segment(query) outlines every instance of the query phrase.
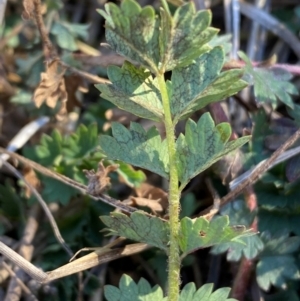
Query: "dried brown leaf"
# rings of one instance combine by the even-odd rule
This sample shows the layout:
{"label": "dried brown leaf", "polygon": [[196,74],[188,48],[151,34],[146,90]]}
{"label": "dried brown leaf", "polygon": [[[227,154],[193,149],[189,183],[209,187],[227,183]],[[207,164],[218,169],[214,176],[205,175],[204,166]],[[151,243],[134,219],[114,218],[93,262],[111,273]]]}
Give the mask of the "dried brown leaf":
{"label": "dried brown leaf", "polygon": [[108,176],[109,173],[114,171],[118,169],[119,165],[116,164],[110,165],[106,167],[103,165],[103,160],[100,161],[102,162],[99,162],[97,171],[91,170],[83,170],[87,177],[89,181],[88,180],[88,185],[87,192],[92,195],[96,196],[102,193],[110,187],[111,183],[110,184],[110,179]]}
{"label": "dried brown leaf", "polygon": [[[138,188],[135,188],[135,190],[137,197],[136,199],[147,199],[149,202],[146,206],[152,209],[153,208],[163,208],[158,210],[154,209],[154,211],[159,212],[160,212],[167,209],[168,205],[168,194],[163,190],[150,184],[146,183],[142,183]],[[153,202],[152,206],[150,203],[151,202]],[[136,204],[138,204],[137,201]]]}
{"label": "dried brown leaf", "polygon": [[149,199],[141,197],[130,197],[130,200],[133,202],[129,205],[134,206],[134,205],[138,206],[141,206],[150,208],[153,213],[160,212],[164,211],[164,209],[161,203],[160,204],[161,199],[153,200],[155,199]]}
{"label": "dried brown leaf", "polygon": [[[33,187],[38,190],[41,188],[41,184],[35,172],[31,167],[27,166],[25,166],[23,172],[25,181],[31,185]],[[32,192],[30,188],[26,185],[25,190],[25,194],[28,199],[30,197]]]}
{"label": "dried brown leaf", "polygon": [[47,106],[51,108],[55,108],[57,104],[58,100],[60,100],[61,104],[59,111],[56,118],[62,118],[62,116],[66,114],[66,104],[68,97],[65,84],[64,76],[66,69],[59,66],[59,60],[54,60],[47,65],[46,72],[41,73],[41,81],[39,85],[36,89],[33,97],[36,107],[41,107],[42,103],[46,102]]}

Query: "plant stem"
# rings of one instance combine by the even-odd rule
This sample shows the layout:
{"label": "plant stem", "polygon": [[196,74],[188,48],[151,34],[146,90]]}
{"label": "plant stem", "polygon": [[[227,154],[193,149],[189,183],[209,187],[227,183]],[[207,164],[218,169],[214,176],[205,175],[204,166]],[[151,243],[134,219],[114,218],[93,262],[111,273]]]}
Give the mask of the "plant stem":
{"label": "plant stem", "polygon": [[161,0],[162,7],[163,7],[166,12],[170,15],[171,15],[170,10],[168,4],[166,0]]}
{"label": "plant stem", "polygon": [[178,184],[178,174],[176,164],[177,166],[175,140],[175,126],[173,123],[170,107],[170,103],[166,85],[164,78],[164,74],[160,72],[157,76],[157,78],[161,94],[165,117],[164,120],[166,132],[166,137],[168,146],[169,160],[170,172],[169,195],[169,213],[170,235],[169,241],[170,247],[168,257],[169,266],[168,269],[168,301],[177,301],[179,298],[180,272],[180,262],[178,238],[179,228],[179,202],[180,194]]}

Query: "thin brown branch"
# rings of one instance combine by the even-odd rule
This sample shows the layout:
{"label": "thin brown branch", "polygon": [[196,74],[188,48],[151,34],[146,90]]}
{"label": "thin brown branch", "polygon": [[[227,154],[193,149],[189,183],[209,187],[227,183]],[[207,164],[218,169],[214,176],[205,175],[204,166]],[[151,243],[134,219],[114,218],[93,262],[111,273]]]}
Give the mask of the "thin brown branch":
{"label": "thin brown branch", "polygon": [[4,37],[0,40],[0,50],[1,50],[6,46],[7,46],[9,40],[13,37],[17,35],[21,32],[24,27],[24,20],[13,27],[11,31]]}
{"label": "thin brown branch", "polygon": [[57,59],[58,59],[57,53],[50,39],[49,38],[42,14],[41,1],[39,0],[33,0],[34,8],[34,18],[40,34],[42,40],[44,51],[44,55],[46,59],[46,61],[50,60],[51,61]]}
{"label": "thin brown branch", "polygon": [[43,18],[41,11],[41,1],[39,0],[33,0],[34,8],[34,16],[41,38],[43,45],[44,51],[44,55],[46,59],[46,61],[50,61],[57,60],[58,62],[61,66],[66,68],[72,72],[83,77],[84,78],[94,83],[109,83],[109,81],[105,79],[89,73],[76,69],[61,61],[57,54],[57,52],[50,39],[49,38],[45,24]]}
{"label": "thin brown branch", "polygon": [[[18,284],[22,289],[26,295],[31,299],[28,299],[34,301],[38,301],[38,300],[30,290],[25,284],[16,274],[10,267],[10,266],[3,261],[2,264],[4,267],[9,273],[11,277],[16,279],[16,281]],[[15,296],[14,294],[13,299],[9,298],[8,300],[15,300]]]}
{"label": "thin brown branch", "polygon": [[110,83],[110,81],[104,78],[102,78],[96,75],[86,72],[80,70],[76,68],[72,67],[60,60],[58,62],[61,66],[66,68],[73,73],[82,77],[88,80],[93,83]]}
{"label": "thin brown branch", "polygon": [[61,235],[58,227],[55,220],[46,203],[36,189],[27,181],[25,179],[22,175],[22,174],[17,171],[12,165],[4,161],[2,161],[3,165],[5,165],[12,173],[16,175],[16,177],[22,180],[29,188],[35,196],[43,209],[48,219],[53,230],[55,236],[58,242],[67,253],[71,258],[73,254],[73,253],[66,243]]}
{"label": "thin brown branch", "polygon": [[54,270],[46,273],[36,267],[17,253],[8,247],[0,241],[0,253],[1,253],[15,264],[22,269],[35,280],[42,283],[47,283],[54,280],[86,270],[93,267],[122,257],[129,256],[134,254],[139,253],[150,248],[150,246],[144,243],[138,243],[127,245],[123,247],[112,249],[106,247],[100,248],[98,250],[69,263]]}
{"label": "thin brown branch", "polygon": [[[266,64],[267,65],[263,64],[266,62],[262,62],[252,61],[251,63],[252,67],[268,67],[269,69],[276,68],[280,68],[285,70],[291,73],[291,74],[299,76],[300,74],[300,66],[298,65],[285,64],[277,63],[271,63],[270,65]],[[244,61],[240,60],[232,60],[230,61],[225,63],[222,69],[225,70],[236,69],[240,68],[244,68],[246,65],[246,63]]]}
{"label": "thin brown branch", "polygon": [[100,200],[105,203],[110,205],[125,212],[130,213],[137,211],[137,209],[127,205],[124,205],[122,202],[104,194],[100,194],[96,196],[87,193],[87,186],[83,184],[77,182],[63,175],[50,170],[35,162],[17,154],[10,152],[5,149],[0,147],[0,152],[5,153],[16,159],[24,164],[28,165],[37,171],[45,175],[55,179],[64,183],[67,185],[72,187],[82,192],[83,193],[88,195],[95,200]]}
{"label": "thin brown branch", "polygon": [[285,25],[270,14],[244,1],[240,1],[240,10],[242,14],[255,21],[273,33],[281,38],[294,52],[297,57],[300,58],[300,42],[298,37]]}
{"label": "thin brown branch", "polygon": [[[24,259],[24,260],[29,262],[31,261],[34,248],[32,242],[35,236],[36,232],[38,228],[38,223],[39,207],[36,205],[31,208],[30,212],[23,235],[21,243],[18,252]],[[25,279],[24,270],[19,267],[19,265],[15,265],[14,271],[15,277],[11,278],[9,283],[5,299],[3,300],[7,301],[12,300],[16,301],[20,299],[22,292],[22,288],[19,280]]]}
{"label": "thin brown branch", "polygon": [[[244,180],[241,184],[221,199],[221,206],[223,206],[233,200],[249,186],[254,184],[259,178],[262,174],[263,175],[281,154],[290,147],[299,139],[300,135],[300,129],[298,129],[292,136],[273,153],[271,157],[262,164],[257,167],[248,178]],[[213,206],[211,206],[205,210],[201,212],[201,215],[205,215],[205,214],[209,213]]]}
{"label": "thin brown branch", "polygon": [[99,251],[96,251],[89,254],[69,263],[53,271],[47,273],[48,275],[47,279],[45,279],[45,282],[48,282],[85,270],[100,264],[114,260],[122,257],[131,255],[142,252],[142,251],[146,250],[151,247],[147,244],[141,243],[136,243],[132,244],[119,248],[111,249],[103,248],[99,248]]}
{"label": "thin brown branch", "polygon": [[[237,274],[235,276],[233,286],[231,292],[231,296],[240,301],[244,301],[246,293],[249,286],[250,281],[253,271],[255,267],[255,259],[248,259],[243,257],[240,262]],[[247,206],[251,212],[257,210],[257,198],[252,185],[245,190],[244,195],[246,202]],[[258,222],[256,215],[250,227],[254,233],[258,231],[257,221]]]}

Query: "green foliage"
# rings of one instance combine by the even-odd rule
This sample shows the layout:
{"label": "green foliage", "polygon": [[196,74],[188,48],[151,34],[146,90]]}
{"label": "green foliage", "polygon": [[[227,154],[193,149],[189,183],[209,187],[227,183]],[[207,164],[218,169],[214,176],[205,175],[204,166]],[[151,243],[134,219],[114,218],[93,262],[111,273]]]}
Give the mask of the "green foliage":
{"label": "green foliage", "polygon": [[291,110],[291,108],[287,108],[287,110],[290,116],[294,119],[295,122],[299,127],[300,123],[300,105],[294,104],[294,106]]}
{"label": "green foliage", "polygon": [[104,289],[104,294],[107,300],[108,301],[121,301],[126,300],[139,301],[164,300],[163,295],[162,289],[157,285],[152,288],[148,282],[145,279],[141,278],[137,285],[128,275],[123,275],[120,280],[119,285],[119,289],[115,287],[110,285],[106,285]]}
{"label": "green foliage", "polygon": [[197,208],[197,201],[195,195],[192,193],[186,193],[181,199],[181,205],[180,218],[182,218],[186,216],[190,216],[194,213]]}
{"label": "green foliage", "polygon": [[[44,182],[42,194],[43,199],[47,201],[47,203],[55,202],[59,201],[60,204],[65,205],[69,203],[72,198],[78,194],[77,190],[71,187],[66,185],[60,181],[51,178],[43,177],[41,177],[43,184]],[[68,176],[70,175],[68,174],[64,174]]]}
{"label": "green foliage", "polygon": [[[183,67],[178,67],[173,70],[171,80],[167,82],[168,88],[168,92],[171,98],[170,105],[175,122],[188,116],[210,103],[218,101],[236,93],[248,84],[240,79],[243,74],[243,70],[232,70],[220,73],[220,71],[224,63],[224,53],[221,47],[215,47],[210,51],[202,55],[190,65]],[[160,93],[158,87],[157,80],[152,77],[151,73],[141,68],[138,68],[126,61],[122,68],[112,66],[108,68],[108,76],[113,84],[97,84],[96,87],[102,92],[101,96],[110,101],[120,108],[130,112],[140,117],[157,121],[162,121],[163,116],[163,112]]]}
{"label": "green foliage", "polygon": [[222,123],[215,126],[214,122],[209,113],[206,113],[202,115],[197,124],[190,119],[187,122],[185,130],[185,136],[181,133],[177,141],[178,167],[179,178],[182,188],[194,177],[209,167],[223,156],[246,143],[247,143],[251,137],[247,136],[228,142],[231,135],[231,129],[229,123]]}
{"label": "green foliage", "polygon": [[179,301],[184,301],[199,301],[197,300],[206,301],[215,301],[219,300],[230,301],[236,301],[236,299],[230,298],[228,298],[230,292],[230,288],[223,288],[219,289],[214,292],[213,291],[213,284],[207,284],[203,285],[200,289],[196,290],[194,283],[188,283],[183,289],[180,295]]}
{"label": "green foliage", "polygon": [[155,13],[153,7],[147,6],[142,9],[139,4],[132,0],[122,1],[120,8],[115,3],[109,3],[105,5],[106,11],[102,10],[97,10],[106,20],[106,40],[115,51],[130,59],[138,62],[150,69],[152,71],[156,70],[159,60],[159,49],[158,45],[159,35],[159,25],[158,21],[155,17]]}
{"label": "green foliage", "polygon": [[10,101],[13,103],[21,105],[27,104],[31,104],[32,102],[32,93],[26,92],[25,90],[19,89],[15,92],[17,93],[12,97]]}
{"label": "green foliage", "polygon": [[299,299],[298,292],[295,290],[285,290],[271,295],[267,295],[265,298],[266,301],[280,301],[284,300],[295,301],[299,301]]}
{"label": "green foliage", "polygon": [[[258,284],[262,289],[267,291],[273,286],[283,289],[286,289],[293,280],[299,280],[300,270],[297,261],[297,252],[299,249],[299,236],[294,236],[300,234],[298,225],[299,217],[299,179],[291,183],[285,178],[285,165],[281,164],[278,168],[274,168],[264,175],[255,187],[259,207],[258,216],[258,225],[260,233],[259,235],[242,238],[247,244],[246,246],[232,242],[215,246],[212,253],[217,254],[227,251],[227,260],[234,261],[240,260],[242,255],[249,259],[257,259],[256,274]],[[277,138],[271,128],[266,128],[267,116],[260,111],[254,116],[255,126],[253,133],[253,138],[251,152],[247,154],[248,160],[247,165],[251,162],[257,164],[268,155],[265,142],[267,137]],[[246,207],[243,201],[237,201],[221,209],[221,215],[229,215],[231,224],[243,224],[249,227],[253,221],[256,212],[251,213]],[[297,109],[292,115],[297,118]],[[283,293],[278,295],[283,297]],[[289,236],[293,233],[292,237]]]}
{"label": "green foliage", "polygon": [[171,82],[168,82],[169,93],[171,96],[171,110],[175,120],[185,118],[192,113],[204,107],[208,104],[218,101],[236,93],[245,87],[247,83],[240,79],[243,74],[243,70],[232,70],[220,73],[224,63],[224,52],[222,47],[216,47],[205,53],[194,60],[192,64],[184,67],[176,67],[172,73]]}
{"label": "green foliage", "polygon": [[157,121],[162,120],[163,112],[160,93],[157,84],[157,80],[152,77],[151,73],[141,68],[137,68],[129,62],[125,62],[122,68],[111,66],[108,69],[108,76],[112,83],[113,84],[99,84],[95,86],[103,93],[100,96],[110,101],[120,108],[132,113],[140,117]]}
{"label": "green foliage", "polygon": [[40,80],[40,73],[44,71],[43,54],[40,50],[31,54],[30,57],[23,59],[20,58],[16,60],[16,62],[18,69],[17,71],[20,76],[25,78],[26,84],[30,87],[36,87],[38,84]]}
{"label": "green foliage", "polygon": [[[228,217],[224,216],[215,219],[209,222],[204,218],[198,218],[193,220],[185,216],[181,221],[178,241],[184,257],[189,253],[201,248],[206,248],[216,244],[227,243],[234,240],[237,244],[243,243],[241,239],[254,234],[254,233],[247,231],[244,226],[237,226],[235,227],[229,226],[229,221]],[[159,218],[146,216],[143,212],[135,212],[129,217],[121,213],[112,213],[111,216],[102,216],[101,220],[108,228],[107,230],[110,235],[116,235],[128,238],[133,240],[143,242],[155,246],[168,252],[169,234],[169,223]]]}
{"label": "green foliage", "polygon": [[[108,100],[114,105],[139,117],[163,124],[166,130],[163,139],[155,126],[147,130],[137,123],[131,123],[129,128],[117,123],[112,123],[112,137],[102,134],[99,140],[97,125],[79,126],[74,134],[63,135],[55,129],[50,136],[44,135],[38,146],[26,148],[25,154],[40,163],[81,182],[86,182],[82,169],[93,169],[103,157],[118,161],[120,168],[116,171],[129,187],[137,187],[147,178],[143,172],[133,170],[131,165],[146,169],[167,179],[176,179],[170,186],[169,206],[172,206],[171,185],[180,185],[180,191],[195,177],[227,154],[247,143],[250,138],[246,137],[230,141],[231,129],[228,123],[215,124],[209,113],[204,113],[198,121],[186,120],[185,132],[171,138],[174,146],[170,142],[170,134],[181,129],[175,127],[179,120],[184,120],[209,104],[219,101],[238,92],[248,84],[242,78],[253,77],[255,96],[259,102],[270,102],[275,109],[278,100],[296,110],[290,114],[297,120],[300,115],[298,106],[294,106],[291,96],[297,94],[295,86],[290,83],[291,75],[282,69],[254,67],[244,54],[240,55],[246,63],[246,77],[243,70],[234,69],[224,72],[225,54],[230,47],[227,38],[216,37],[217,30],[210,27],[211,15],[209,11],[196,11],[192,1],[176,9],[172,17],[165,4],[158,17],[151,6],[142,7],[134,0],[123,0],[119,6],[113,3],[107,3],[104,10],[99,11],[106,21],[106,38],[112,49],[128,59],[122,67],[110,66],[106,72],[111,83],[96,85],[104,99]],[[171,238],[170,222],[137,211],[130,216],[119,213],[101,217],[110,235],[117,235],[149,244],[163,250],[165,254],[170,254],[170,245],[178,244],[182,253],[179,261],[187,254],[201,248],[213,247],[213,254],[227,253],[227,260],[237,261],[244,257],[258,261],[256,272],[258,285],[266,291],[273,286],[284,289],[294,280],[299,279],[298,254],[300,243],[298,222],[299,216],[299,193],[297,189],[299,174],[297,169],[284,173],[287,167],[283,164],[265,175],[255,187],[259,205],[258,212],[250,212],[241,200],[222,208],[220,215],[211,221],[202,218],[190,219],[198,204],[193,194],[183,197],[181,201],[183,210],[176,242]],[[159,286],[153,288],[143,278],[136,285],[129,276],[122,276],[119,288],[106,285],[105,296],[109,301],[126,300],[167,300]],[[80,207],[79,213],[62,218],[61,223],[64,231],[71,240],[98,241],[89,238],[100,237],[95,226],[96,217],[104,212],[93,207],[86,208]],[[72,24],[57,18],[49,20],[51,38],[61,48],[66,49],[64,57],[72,66],[80,66],[67,52],[77,50],[77,39],[87,37],[87,25]],[[267,125],[268,117],[259,112],[253,119],[256,124],[251,148],[246,157],[246,166],[254,165],[269,155],[266,145],[266,136],[272,131]],[[77,192],[55,180],[42,177],[43,195],[47,202],[58,201],[67,207],[66,213],[70,213],[76,200]],[[187,284],[182,291],[178,300],[224,301],[228,300],[229,289],[225,288],[213,292],[212,285],[204,285],[197,291],[194,284]],[[28,87],[35,87],[43,67],[42,52],[37,52],[17,62],[18,73],[27,80]],[[101,124],[105,109],[88,107],[86,120],[94,120]],[[31,94],[24,90],[12,100],[16,103],[28,103]],[[258,213],[260,234],[254,235],[248,230]],[[6,204],[0,209],[9,212],[15,210],[17,215],[22,214],[16,203]],[[71,280],[61,298],[72,299]],[[49,9],[56,10],[61,6],[61,2],[49,0]],[[58,245],[53,243],[53,259],[58,253]],[[6,199],[14,195],[12,190],[5,195]],[[293,287],[289,287],[291,293],[285,295],[294,297]],[[286,233],[275,233],[285,227]],[[171,271],[161,264],[160,269]],[[87,198],[82,197],[81,206]],[[173,176],[171,170],[176,166]],[[175,152],[174,158],[169,154]]]}
{"label": "green foliage", "polygon": [[267,233],[263,233],[262,238],[265,242],[265,247],[263,251],[260,255],[260,259],[257,265],[256,270],[258,284],[265,290],[269,290],[270,286],[273,285],[277,287],[286,288],[288,280],[300,280],[300,273],[299,268],[296,264],[295,259],[292,254],[298,250],[300,245],[300,237],[289,237],[289,235],[286,231],[282,231],[272,236]]}
{"label": "green foliage", "polygon": [[[151,287],[151,286],[145,279],[141,278],[137,284],[133,280],[132,278],[126,275],[123,275],[120,280],[119,284],[119,288],[110,285],[106,285],[104,289],[104,293],[107,301],[123,301],[127,300],[134,301],[167,301],[168,299],[166,296],[164,299],[162,289],[158,286]],[[226,288],[222,288],[217,290],[213,292],[213,284],[207,284],[203,285],[200,289],[196,290],[194,283],[188,283],[183,289],[179,297],[179,301],[215,301],[219,300],[226,301],[236,301],[236,299],[228,298],[229,293],[230,289]]]}
{"label": "green foliage", "polygon": [[169,177],[168,173],[169,171],[168,156],[166,140],[162,141],[157,129],[153,126],[149,131],[145,131],[141,125],[132,122],[130,126],[130,130],[127,130],[123,125],[116,123],[112,123],[112,131],[113,137],[102,135],[100,138],[100,145],[103,152],[107,155],[109,159],[120,160],[132,164],[132,165],[144,168],[156,173],[166,178]]}
{"label": "green foliage", "polygon": [[[246,236],[239,238],[239,243],[233,240],[229,242],[223,243],[216,245],[212,248],[212,254],[218,254],[227,252],[227,261],[240,261],[243,255],[248,259],[253,259],[264,249],[264,245],[259,235],[252,235],[250,236]],[[249,209],[246,206],[244,201],[240,200],[229,204],[225,206],[221,209],[220,214],[224,217],[229,216],[230,224],[232,225],[241,224],[249,228],[251,224],[256,213],[251,213]]]}
{"label": "green foliage", "polygon": [[229,58],[228,56],[232,48],[231,39],[232,41],[232,35],[230,34],[226,34],[222,35],[218,35],[213,37],[214,38],[207,43],[213,48],[217,46],[222,46],[222,47],[224,50],[225,56],[226,54],[225,60],[229,60]]}
{"label": "green foliage", "polygon": [[[187,184],[190,179],[206,169],[226,154],[239,147],[249,141],[249,137],[246,136],[236,140],[228,142],[231,132],[229,124],[223,123],[216,126],[208,113],[205,113],[199,120],[197,124],[189,119],[186,126],[186,136],[181,134],[177,141],[178,165],[179,178],[183,187]],[[100,146],[109,159],[124,161],[133,165],[147,169],[168,179],[169,166],[166,140],[161,141],[160,135],[156,129],[152,128],[146,132],[138,123],[131,123],[130,131],[120,124],[113,123],[112,126],[113,137],[102,135],[100,138]]]}
{"label": "green foliage", "polygon": [[246,237],[254,234],[246,230],[245,226],[237,226],[233,227],[229,226],[229,219],[227,216],[217,217],[211,221],[205,220],[207,219],[201,217],[196,219],[191,219],[185,216],[181,221],[179,236],[179,244],[181,249],[184,254],[186,254],[201,248],[204,248],[232,241],[236,241],[237,243],[241,243],[241,238]]}
{"label": "green foliage", "polygon": [[55,21],[52,26],[51,31],[51,33],[55,36],[57,44],[62,48],[70,51],[74,51],[78,50],[78,47],[76,43],[76,37],[86,39],[88,35],[87,29],[88,30],[89,25],[86,25],[70,23],[61,21]]}
{"label": "green foliage", "polygon": [[265,68],[261,67],[257,68],[253,68],[251,62],[243,52],[239,52],[239,56],[245,61],[246,65],[246,73],[251,76],[254,84],[254,93],[257,101],[262,103],[266,102],[271,103],[274,110],[277,106],[277,99],[278,99],[289,107],[294,109],[294,105],[290,95],[298,95],[298,92],[295,86],[290,82],[292,75],[287,71],[283,69],[279,68]]}
{"label": "green foliage", "polygon": [[[216,35],[217,30],[209,27],[212,14],[208,11],[197,11],[191,2],[178,8],[172,17],[166,6],[161,11],[160,18],[156,16],[153,8],[147,6],[142,8],[133,0],[124,0],[119,7],[112,3],[105,4],[105,10],[98,11],[106,20],[106,38],[113,50],[142,66],[138,67],[126,61],[122,68],[110,67],[107,72],[111,83],[97,85],[103,97],[122,109],[143,118],[164,123],[166,130],[166,139],[162,140],[158,130],[154,127],[147,131],[138,123],[131,123],[129,129],[118,123],[112,123],[112,137],[105,135],[100,136],[101,149],[108,159],[124,161],[138,167],[146,169],[170,180],[169,206],[176,208],[179,198],[178,193],[187,185],[190,180],[227,154],[249,141],[249,137],[244,137],[230,142],[231,130],[229,124],[223,123],[216,125],[208,112],[203,114],[197,123],[189,119],[186,124],[185,134],[180,134],[177,140],[172,134],[178,121],[186,118],[193,113],[209,104],[220,100],[236,93],[247,85],[241,78],[244,72],[240,70],[221,71],[224,64],[224,50],[218,46],[211,48],[207,43]],[[250,235],[243,227],[231,227],[227,217],[220,217],[210,222],[202,218],[194,220],[184,217],[179,226],[177,213],[173,210],[169,223],[156,217],[151,218],[140,212],[133,213],[130,217],[120,213],[114,213],[110,216],[101,216],[102,220],[108,228],[109,234],[123,236],[130,239],[144,242],[165,250],[169,257],[169,275],[180,275],[173,263],[180,261],[179,254],[174,252],[177,247],[170,248],[169,245],[178,245],[183,253],[183,257],[188,253],[197,249],[232,241]],[[140,287],[127,278],[122,278],[119,289],[109,287],[108,300],[142,299]],[[226,300],[229,292],[226,288],[212,294],[212,286],[204,286],[196,293],[194,287],[188,286],[183,292],[183,300]],[[175,293],[169,292],[171,300],[177,300],[178,290],[178,283],[169,283],[169,290],[175,288]],[[171,80],[165,81],[163,74],[167,71],[172,71]],[[173,228],[180,230],[175,236]],[[150,285],[146,292],[152,294]],[[145,300],[152,300],[149,294]]]}
{"label": "green foliage", "polygon": [[64,148],[63,154],[70,158],[79,158],[77,159],[83,158],[91,152],[98,144],[98,130],[96,124],[92,124],[88,127],[81,125],[79,126],[74,134],[65,137],[63,142]]}
{"label": "green foliage", "polygon": [[119,167],[117,171],[117,172],[123,179],[128,186],[133,187],[139,187],[146,179],[146,175],[140,170],[134,170],[130,165],[120,161],[116,163],[118,163]]}
{"label": "green foliage", "polygon": [[165,11],[161,9],[161,29],[159,38],[160,54],[160,61],[165,70],[173,70],[174,68],[183,67],[191,64],[198,57],[210,49],[207,43],[217,34],[218,30],[209,26],[211,22],[211,11],[205,10],[196,12],[194,5],[191,3],[187,3],[177,9],[172,17]]}
{"label": "green foliage", "polygon": [[[6,185],[0,185],[0,213],[9,218],[16,220],[19,218],[24,219],[23,213],[24,215],[23,199],[19,197],[15,190],[7,182]],[[1,226],[0,231],[3,230]]]}
{"label": "green foliage", "polygon": [[[102,10],[97,10],[106,20],[106,40],[115,51],[123,55],[129,59],[137,62],[144,66],[156,74],[161,66],[165,70],[172,70],[174,67],[185,66],[189,64],[196,58],[203,53],[210,49],[206,43],[217,33],[217,30],[209,27],[211,20],[211,14],[207,11],[196,12],[194,7],[191,3],[184,5],[177,10],[172,18],[165,11],[161,10],[161,21],[155,17],[155,13],[153,8],[149,6],[142,8],[134,0],[125,0],[119,7],[112,3],[105,4],[106,11]],[[161,25],[161,30],[158,29]]]}
{"label": "green foliage", "polygon": [[162,249],[167,251],[168,247],[169,237],[169,223],[164,221],[157,217],[150,217],[141,212],[135,212],[129,217],[124,214],[115,212],[108,216],[102,216],[101,219],[104,224],[108,227],[107,231],[108,231],[110,235],[117,235],[121,236],[137,241],[144,242]]}
{"label": "green foliage", "polygon": [[[24,148],[24,155],[29,158],[40,163],[44,166],[51,166],[57,172],[83,183],[87,181],[82,169],[97,169],[97,164],[104,156],[95,152],[98,145],[98,130],[96,124],[92,124],[88,127],[80,125],[75,132],[70,135],[62,136],[58,130],[54,130],[50,135],[42,135],[40,143],[32,147]],[[43,187],[42,195],[47,202],[54,202],[58,201],[64,205],[68,204],[72,197],[76,196],[78,191],[71,187],[57,180],[47,177],[41,176]],[[136,187],[146,180],[143,171],[135,171],[127,163],[120,163],[120,168],[117,172],[125,181],[130,187]]]}

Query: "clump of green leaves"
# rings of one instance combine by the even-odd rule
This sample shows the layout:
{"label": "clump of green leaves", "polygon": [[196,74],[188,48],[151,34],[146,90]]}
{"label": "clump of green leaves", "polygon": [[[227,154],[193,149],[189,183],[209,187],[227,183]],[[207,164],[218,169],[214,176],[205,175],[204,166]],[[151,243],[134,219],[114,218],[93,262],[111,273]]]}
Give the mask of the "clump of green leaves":
{"label": "clump of green leaves", "polygon": [[[152,288],[146,280],[142,278],[137,284],[127,275],[123,275],[120,280],[119,285],[119,289],[113,286],[109,285],[105,286],[105,296],[108,301],[129,300],[135,301],[142,300],[140,301],[155,300],[166,301],[169,299],[167,297],[163,297],[163,293],[161,288],[159,286],[155,286]],[[196,290],[194,283],[190,283],[185,286],[181,292],[179,297],[179,301],[199,301],[197,300],[206,301],[222,300],[227,301],[233,301],[236,299],[227,298],[229,294],[230,290],[228,289],[219,289],[212,293],[213,288],[213,284],[207,284],[203,285],[200,289]]]}
{"label": "clump of green leaves", "polygon": [[[74,179],[81,183],[86,183],[86,176],[82,170],[97,169],[98,162],[102,159],[103,155],[97,151],[98,143],[98,131],[96,123],[89,126],[80,125],[74,133],[68,136],[63,136],[58,130],[54,130],[50,135],[43,135],[39,144],[32,147],[28,147],[24,148],[24,155],[29,158],[47,167],[50,166],[57,172]],[[77,195],[78,191],[71,187],[65,185],[58,180],[40,176],[43,183],[43,187],[42,196],[49,202],[58,202],[63,205],[67,205],[73,197]],[[127,185],[131,187],[138,187],[145,179],[145,174],[141,171],[136,171],[130,167],[125,163],[121,163],[117,171]]]}
{"label": "clump of green leaves", "polygon": [[[106,20],[106,38],[112,49],[128,59],[121,68],[113,66],[108,68],[108,77],[112,83],[96,85],[103,97],[122,109],[143,118],[165,124],[166,138],[162,138],[155,126],[147,131],[137,123],[131,123],[129,130],[116,122],[112,126],[112,137],[104,134],[100,139],[100,147],[108,159],[119,160],[151,171],[169,180],[169,221],[147,216],[138,211],[129,217],[119,212],[102,218],[110,234],[123,236],[133,240],[144,242],[162,249],[169,256],[168,301],[187,300],[227,300],[229,289],[221,289],[211,295],[212,287],[204,286],[197,293],[193,285],[186,286],[180,296],[179,289],[180,262],[182,258],[192,251],[217,244],[235,241],[241,243],[243,237],[250,236],[244,227],[231,227],[227,217],[220,217],[211,221],[201,218],[192,219],[185,217],[179,221],[179,205],[180,193],[189,181],[225,155],[246,143],[250,137],[244,137],[230,142],[231,129],[228,123],[215,124],[209,113],[204,114],[197,122],[187,118],[195,112],[210,103],[219,101],[238,92],[248,84],[242,80],[243,70],[222,71],[225,54],[221,46],[212,47],[208,44],[219,31],[209,26],[212,14],[208,11],[196,11],[192,2],[178,8],[172,17],[166,4],[157,17],[153,8],[149,6],[142,8],[133,0],[123,0],[119,8],[115,3],[107,3],[104,10],[98,11]],[[159,288],[152,288],[144,279],[137,284],[125,276],[120,283],[120,289],[110,287],[106,289],[106,299],[111,300],[122,300],[124,290],[130,290],[130,300],[164,300]],[[185,133],[176,138],[174,134],[177,121],[187,119]],[[171,80],[165,80],[166,71],[171,71]]]}
{"label": "clump of green leaves", "polygon": [[257,67],[253,67],[251,62],[247,56],[243,52],[239,52],[239,55],[246,64],[246,73],[249,77],[249,82],[254,85],[254,94],[257,102],[262,103],[270,103],[274,109],[277,107],[277,98],[283,103],[290,108],[294,109],[294,104],[291,95],[299,95],[296,86],[290,82],[293,76],[286,70],[282,68],[261,66]]}
{"label": "clump of green leaves", "polygon": [[[300,234],[298,221],[300,217],[299,179],[298,174],[299,162],[296,156],[287,162],[281,164],[264,174],[261,179],[255,186],[255,190],[258,203],[258,212],[251,212],[243,200],[238,200],[223,207],[219,213],[223,216],[229,216],[231,225],[242,224],[249,228],[255,217],[258,218],[258,226],[259,234],[241,238],[244,244],[239,244],[233,241],[217,245],[212,248],[212,254],[227,253],[227,260],[233,262],[240,261],[243,257],[257,262],[253,275],[262,291],[276,290],[277,294],[266,295],[266,300],[299,300],[298,295],[295,291],[300,278],[300,272],[298,258],[300,243]],[[246,165],[250,166],[261,161],[270,155],[269,146],[281,139],[282,133],[286,133],[289,128],[286,123],[287,119],[283,120],[277,120],[277,126],[265,127],[268,117],[264,111],[260,110],[253,116],[254,126],[251,148],[246,156],[247,160]],[[289,112],[295,119],[299,120],[297,104],[294,110]],[[292,130],[297,126],[290,119],[288,125],[292,126]]]}

